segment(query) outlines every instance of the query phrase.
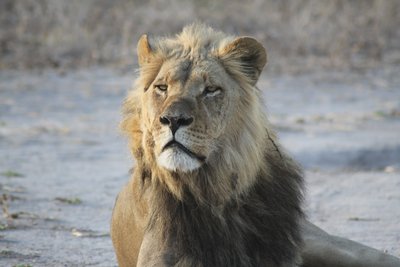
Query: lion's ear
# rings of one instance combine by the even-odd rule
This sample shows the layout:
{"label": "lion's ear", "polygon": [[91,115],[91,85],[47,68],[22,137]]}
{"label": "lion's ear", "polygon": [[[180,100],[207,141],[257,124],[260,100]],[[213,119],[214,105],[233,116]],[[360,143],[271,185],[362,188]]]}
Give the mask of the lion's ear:
{"label": "lion's ear", "polygon": [[223,61],[229,71],[233,72],[233,75],[239,71],[247,77],[249,82],[253,85],[256,83],[267,61],[267,56],[265,48],[256,40],[250,37],[240,37],[225,46],[220,53],[219,56]]}
{"label": "lion's ear", "polygon": [[138,61],[140,66],[142,66],[144,64],[149,62],[153,53],[152,49],[149,42],[147,34],[143,34],[140,38],[138,42],[137,49]]}

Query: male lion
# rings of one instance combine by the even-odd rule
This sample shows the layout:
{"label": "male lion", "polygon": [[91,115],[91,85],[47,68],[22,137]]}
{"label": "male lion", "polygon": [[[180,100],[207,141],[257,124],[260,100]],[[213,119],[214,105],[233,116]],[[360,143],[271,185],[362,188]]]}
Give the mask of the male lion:
{"label": "male lion", "polygon": [[[302,197],[302,173],[293,160],[282,150],[264,114],[261,94],[255,85],[267,59],[265,49],[255,39],[247,37],[234,38],[200,24],[194,24],[183,29],[182,33],[173,38],[148,39],[144,34],[138,42],[138,52],[140,71],[134,89],[125,101],[122,128],[129,137],[131,150],[136,160],[136,166],[131,179],[118,196],[113,214],[112,225],[112,238],[119,266],[180,266],[185,267],[254,266],[298,266],[304,259],[304,266],[378,266],[373,262],[375,256],[389,263],[395,260],[374,250],[348,244],[346,240],[332,238],[304,220],[301,207]],[[364,250],[368,252],[365,258],[370,262],[351,258]],[[338,248],[338,242],[348,249],[344,251]],[[352,260],[353,265],[346,265]],[[302,234],[305,242],[303,247]]]}

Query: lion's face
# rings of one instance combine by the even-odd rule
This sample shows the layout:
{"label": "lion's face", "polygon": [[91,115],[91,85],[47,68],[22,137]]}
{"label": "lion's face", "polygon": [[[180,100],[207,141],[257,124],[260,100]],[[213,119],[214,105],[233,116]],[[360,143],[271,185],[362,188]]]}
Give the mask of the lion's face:
{"label": "lion's face", "polygon": [[143,112],[146,131],[154,144],[153,152],[159,165],[169,170],[186,172],[195,170],[210,159],[213,154],[220,152],[220,140],[228,128],[227,125],[234,123],[236,118],[240,99],[240,87],[226,72],[222,66],[214,59],[195,60],[187,58],[176,60],[171,60],[164,62],[155,78],[143,95],[143,104],[145,108]]}
{"label": "lion's face", "polygon": [[[146,35],[143,35],[138,44],[138,54],[140,69],[140,75],[136,82],[136,89],[125,103],[126,115],[124,127],[132,136],[134,150],[143,150],[146,163],[152,162],[151,168],[158,167],[167,171],[188,173],[200,169],[205,165],[216,167],[223,166],[225,172],[235,168],[235,172],[251,173],[249,169],[255,169],[262,155],[260,142],[264,124],[258,90],[254,87],[266,62],[266,54],[262,45],[252,38],[244,37],[235,39],[206,27],[197,25],[187,28],[175,38],[167,39],[157,39],[150,43]],[[243,158],[252,162],[244,167],[237,167],[242,164]]]}

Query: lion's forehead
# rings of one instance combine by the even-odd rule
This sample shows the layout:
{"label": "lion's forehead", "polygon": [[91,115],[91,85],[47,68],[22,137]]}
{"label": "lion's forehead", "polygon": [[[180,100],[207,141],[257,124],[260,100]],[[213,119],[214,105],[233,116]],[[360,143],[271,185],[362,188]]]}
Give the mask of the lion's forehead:
{"label": "lion's forehead", "polygon": [[194,59],[192,58],[176,59],[173,58],[166,61],[162,66],[158,75],[155,80],[158,81],[163,81],[171,84],[178,83],[183,85],[190,81],[197,83],[209,83],[215,80],[218,80],[218,77],[221,73],[221,66],[215,60],[211,59]]}
{"label": "lion's forehead", "polygon": [[160,73],[161,77],[159,77],[168,81],[166,82],[179,82],[183,83],[187,81],[189,78],[192,72],[193,60],[189,59],[184,59],[182,60],[171,60],[167,62],[166,63],[164,67]]}

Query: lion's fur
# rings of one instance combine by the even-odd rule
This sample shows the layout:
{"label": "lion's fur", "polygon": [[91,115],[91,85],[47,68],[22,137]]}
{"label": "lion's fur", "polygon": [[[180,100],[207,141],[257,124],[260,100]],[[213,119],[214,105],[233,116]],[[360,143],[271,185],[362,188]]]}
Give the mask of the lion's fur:
{"label": "lion's fur", "polygon": [[[124,103],[122,129],[128,135],[132,152],[136,160],[136,164],[132,180],[120,195],[114,210],[112,235],[120,266],[132,266],[139,259],[140,264],[151,266],[151,260],[169,266],[292,266],[301,240],[297,223],[301,217],[302,175],[295,163],[282,151],[264,114],[261,93],[255,86],[266,60],[265,50],[254,39],[246,38],[236,39],[201,24],[193,24],[174,37],[147,40],[147,35],[138,43],[140,72],[133,89]],[[235,104],[222,102],[228,113],[222,114],[227,121],[226,126],[211,120],[209,132],[200,131],[204,137],[203,143],[211,139],[214,145],[204,153],[208,156],[200,168],[187,172],[173,171],[160,167],[157,161],[157,139],[154,131],[161,131],[159,125],[154,123],[154,114],[159,114],[147,92],[156,78],[164,64],[174,67],[175,61],[190,58],[190,64],[209,62],[206,70],[217,76],[226,88],[233,88],[229,96]],[[131,220],[138,221],[132,226],[134,233],[122,228],[131,209]],[[180,79],[191,80],[190,71],[180,73]],[[195,114],[197,121],[207,121],[202,114]],[[168,99],[162,105],[168,106]],[[157,257],[156,249],[162,260]]]}

